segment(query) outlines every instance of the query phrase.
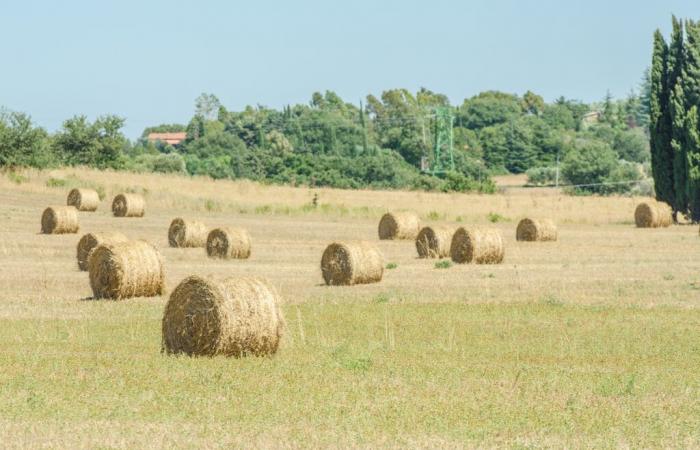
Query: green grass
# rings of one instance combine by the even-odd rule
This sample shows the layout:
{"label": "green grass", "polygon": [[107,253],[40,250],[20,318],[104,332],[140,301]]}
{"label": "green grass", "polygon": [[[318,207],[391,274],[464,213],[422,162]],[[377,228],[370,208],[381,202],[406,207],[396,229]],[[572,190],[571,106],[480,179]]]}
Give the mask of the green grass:
{"label": "green grass", "polygon": [[447,259],[446,259],[438,261],[433,266],[437,269],[447,269],[451,267],[453,265],[451,261]]}
{"label": "green grass", "polygon": [[221,445],[245,437],[258,442],[267,435],[274,442],[295,442],[298,446],[359,445],[431,445],[500,443],[511,445],[536,442],[560,446],[692,446],[700,441],[700,338],[700,312],[693,310],[554,306],[549,304],[493,305],[357,303],[343,304],[306,304],[286,307],[288,327],[286,343],[276,357],[243,359],[168,357],[159,354],[161,305],[138,301],[102,302],[76,306],[89,310],[89,318],[58,320],[0,319],[0,420],[23,424],[51,422],[69,428],[91,420],[121,430],[120,438],[145,444],[151,439],[122,424],[133,422],[170,430],[168,438],[182,446],[195,442],[187,430],[219,430],[216,439]]}
{"label": "green grass", "polygon": [[506,222],[510,222],[512,220],[500,214],[492,212],[491,212],[487,215],[487,219],[492,223]]}
{"label": "green grass", "polygon": [[395,269],[398,267],[398,264],[394,262],[390,262],[386,265],[386,269],[390,270]]}

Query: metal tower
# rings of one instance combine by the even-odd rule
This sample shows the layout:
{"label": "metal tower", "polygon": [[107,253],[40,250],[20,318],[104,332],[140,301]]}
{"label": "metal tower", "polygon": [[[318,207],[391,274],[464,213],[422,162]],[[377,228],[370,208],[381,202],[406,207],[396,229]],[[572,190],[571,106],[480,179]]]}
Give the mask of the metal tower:
{"label": "metal tower", "polygon": [[438,175],[455,169],[453,153],[453,134],[454,116],[451,107],[436,107],[434,110],[434,143],[432,167],[428,171],[434,175]]}

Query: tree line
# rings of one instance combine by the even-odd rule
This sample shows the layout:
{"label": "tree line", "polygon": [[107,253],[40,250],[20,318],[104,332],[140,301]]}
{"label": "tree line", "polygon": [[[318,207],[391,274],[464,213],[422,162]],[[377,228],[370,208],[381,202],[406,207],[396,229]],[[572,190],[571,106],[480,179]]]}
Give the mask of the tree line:
{"label": "tree line", "polygon": [[[66,120],[59,131],[52,134],[35,125],[27,114],[7,111],[0,113],[0,166],[52,167],[66,164],[137,171],[176,172],[220,178],[245,178],[265,182],[346,188],[397,188],[454,191],[494,192],[493,175],[512,173],[527,173],[531,184],[570,184],[572,192],[608,194],[640,189],[636,181],[643,179],[648,170],[650,105],[652,78],[646,73],[638,90],[617,101],[608,94],[599,102],[588,104],[562,97],[550,103],[531,91],[521,95],[488,90],[465,100],[459,105],[451,105],[446,96],[424,88],[415,93],[402,89],[386,90],[380,96],[369,95],[360,103],[347,102],[331,91],[313,93],[309,102],[276,109],[251,105],[240,111],[230,111],[211,93],[196,98],[194,116],[185,124],[164,124],[147,128],[136,142],[128,141],[121,131],[125,119],[108,115],[91,122],[81,115]],[[431,160],[435,126],[431,110],[448,107],[454,118],[454,169],[438,177],[421,172],[422,159]],[[177,147],[147,140],[149,132],[184,131],[188,137]]]}
{"label": "tree line", "polygon": [[672,206],[675,220],[679,213],[694,222],[700,221],[700,122],[698,116],[700,105],[700,23],[690,20],[682,21],[672,17],[672,32],[668,44],[659,30],[655,31],[651,72],[650,126],[652,170],[656,191],[656,198]]}

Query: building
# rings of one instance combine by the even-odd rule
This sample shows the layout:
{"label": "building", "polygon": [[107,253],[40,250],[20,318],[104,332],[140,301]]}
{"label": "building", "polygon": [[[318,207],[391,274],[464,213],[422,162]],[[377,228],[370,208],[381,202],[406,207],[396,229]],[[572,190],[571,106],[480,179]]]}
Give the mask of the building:
{"label": "building", "polygon": [[582,121],[584,128],[599,123],[602,118],[602,112],[598,111],[593,111],[588,113],[583,116]]}
{"label": "building", "polygon": [[163,143],[175,146],[179,144],[186,139],[187,133],[185,132],[166,132],[162,133],[149,133],[147,137],[148,141],[154,143],[159,141]]}

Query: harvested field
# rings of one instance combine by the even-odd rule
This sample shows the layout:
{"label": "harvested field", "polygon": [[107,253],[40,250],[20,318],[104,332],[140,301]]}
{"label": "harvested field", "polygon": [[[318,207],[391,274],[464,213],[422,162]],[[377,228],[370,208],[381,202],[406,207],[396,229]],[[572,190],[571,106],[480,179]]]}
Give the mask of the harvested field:
{"label": "harvested field", "polygon": [[[0,384],[0,441],[11,447],[270,447],[281,442],[300,447],[332,447],[341,442],[353,447],[700,447],[700,351],[700,239],[696,226],[636,229],[633,213],[641,198],[571,197],[520,190],[498,196],[294,188],[195,178],[62,169],[50,173],[29,171],[21,185],[0,176]],[[257,358],[171,357],[161,354],[163,310],[172,290],[189,275],[222,279],[230,277],[265,277],[285,300],[281,307],[288,325],[276,355]],[[97,230],[111,230],[154,243],[163,254],[167,276],[162,296],[93,302],[89,276],[76,267],[76,245],[82,234]],[[507,258],[499,265],[456,264],[445,270],[434,270],[435,260],[417,258],[414,240],[378,240],[377,225],[382,213],[394,208],[414,211],[435,226],[494,228],[502,234]],[[139,220],[115,219],[107,206],[80,216],[80,234],[39,235],[37,221],[46,205],[65,203],[66,188],[46,187],[48,178],[74,175],[83,185],[103,185],[107,200],[131,187],[144,193],[149,213]],[[372,241],[396,268],[384,271],[381,283],[326,287],[319,269],[320,257],[330,241]],[[170,248],[166,231],[173,217],[196,217],[211,227],[232,224],[249,230],[255,248],[248,260],[210,259],[203,249]],[[516,226],[521,217],[548,217],[557,223],[559,240],[540,245],[516,242]],[[317,192],[319,208],[305,208]],[[491,224],[489,214],[497,213],[504,219]]]}

